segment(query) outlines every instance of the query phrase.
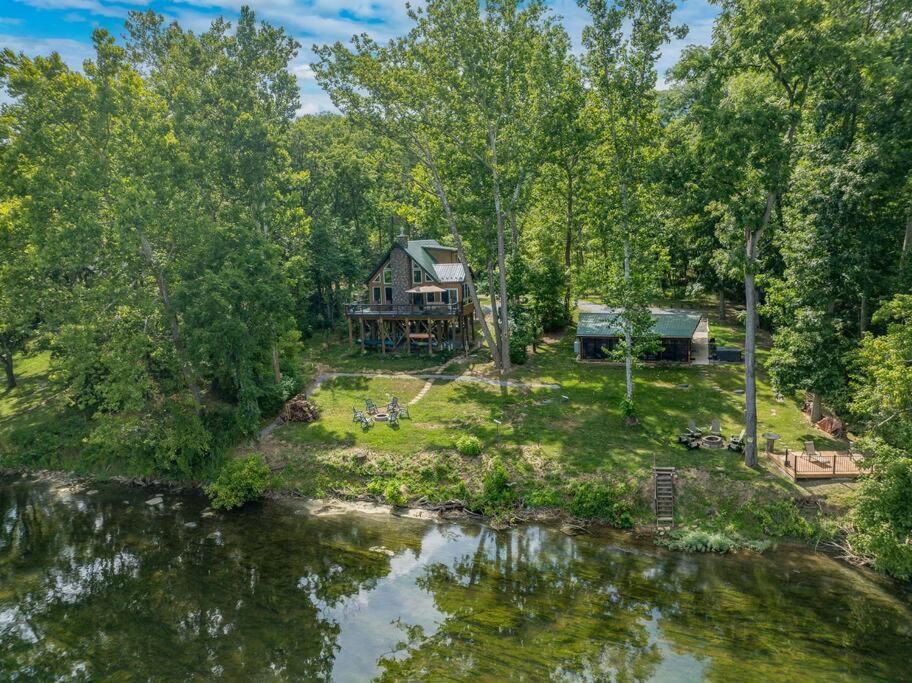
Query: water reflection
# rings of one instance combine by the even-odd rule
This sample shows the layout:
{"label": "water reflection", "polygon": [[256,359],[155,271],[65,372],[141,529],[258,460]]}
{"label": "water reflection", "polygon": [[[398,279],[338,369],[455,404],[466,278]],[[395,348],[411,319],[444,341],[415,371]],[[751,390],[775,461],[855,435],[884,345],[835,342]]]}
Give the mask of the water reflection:
{"label": "water reflection", "polygon": [[443,524],[365,515],[310,517],[292,504],[273,503],[229,515],[206,516],[204,499],[166,495],[164,508],[146,506],[150,493],[105,486],[92,493],[49,483],[0,480],[0,671],[9,679],[185,678],[385,680],[692,680],[904,678],[912,639],[908,596],[889,592],[825,558],[793,552],[735,558],[678,555],[603,539],[573,539],[539,526],[499,533],[482,526]]}

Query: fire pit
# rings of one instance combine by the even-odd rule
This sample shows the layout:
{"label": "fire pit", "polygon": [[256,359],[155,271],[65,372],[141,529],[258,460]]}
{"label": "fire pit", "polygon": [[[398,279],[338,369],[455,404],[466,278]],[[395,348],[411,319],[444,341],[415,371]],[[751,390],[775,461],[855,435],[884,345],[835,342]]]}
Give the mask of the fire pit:
{"label": "fire pit", "polygon": [[724,439],[718,435],[711,434],[702,437],[701,441],[701,445],[706,448],[714,449],[715,448],[722,448],[724,445]]}
{"label": "fire pit", "polygon": [[376,421],[387,421],[388,419],[388,414],[384,412],[378,412],[373,416]]}

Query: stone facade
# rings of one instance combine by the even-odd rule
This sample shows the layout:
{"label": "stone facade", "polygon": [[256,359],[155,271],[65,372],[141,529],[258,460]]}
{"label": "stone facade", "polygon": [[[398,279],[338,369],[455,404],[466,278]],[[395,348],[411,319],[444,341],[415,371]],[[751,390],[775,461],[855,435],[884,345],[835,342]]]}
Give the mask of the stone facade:
{"label": "stone facade", "polygon": [[[391,250],[390,259],[390,265],[392,272],[392,290],[393,298],[392,303],[398,305],[408,305],[410,302],[407,290],[411,288],[411,259],[403,249],[395,248]],[[404,235],[400,235],[397,239],[397,244],[404,247],[403,242],[407,243],[406,239]]]}

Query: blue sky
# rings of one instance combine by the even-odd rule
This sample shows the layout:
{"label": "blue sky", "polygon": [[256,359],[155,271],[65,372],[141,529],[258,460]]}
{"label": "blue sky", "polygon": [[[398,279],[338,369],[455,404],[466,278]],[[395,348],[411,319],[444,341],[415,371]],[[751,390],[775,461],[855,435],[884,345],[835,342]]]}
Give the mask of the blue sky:
{"label": "blue sky", "polygon": [[[90,55],[90,36],[94,27],[104,27],[116,36],[122,35],[123,21],[128,11],[152,9],[196,32],[204,31],[215,16],[235,18],[242,4],[250,4],[260,18],[283,27],[303,45],[292,67],[301,88],[301,113],[310,113],[333,109],[330,100],[314,81],[309,64],[313,59],[310,46],[339,40],[347,41],[352,35],[365,32],[380,40],[402,33],[409,25],[404,0],[208,0],[0,0],[0,46],[34,55],[57,51],[71,67],[79,68],[83,60]],[[685,44],[709,44],[713,18],[718,10],[706,0],[679,0],[674,22],[687,24],[691,30],[687,38],[667,46],[659,63],[660,80],[665,70],[674,64]],[[577,50],[586,16],[573,0],[549,0],[549,5],[561,16]]]}

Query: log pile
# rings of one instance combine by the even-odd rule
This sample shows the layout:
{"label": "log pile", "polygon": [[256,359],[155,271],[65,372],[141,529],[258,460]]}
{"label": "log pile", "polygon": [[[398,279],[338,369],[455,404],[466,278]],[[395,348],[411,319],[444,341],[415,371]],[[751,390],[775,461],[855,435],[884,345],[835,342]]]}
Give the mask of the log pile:
{"label": "log pile", "polygon": [[319,418],[319,412],[317,406],[305,398],[304,394],[300,394],[290,399],[286,404],[283,413],[283,417],[286,422],[300,422],[307,423],[315,421]]}

